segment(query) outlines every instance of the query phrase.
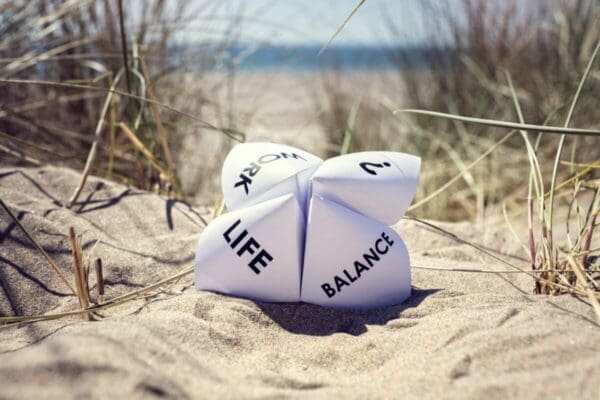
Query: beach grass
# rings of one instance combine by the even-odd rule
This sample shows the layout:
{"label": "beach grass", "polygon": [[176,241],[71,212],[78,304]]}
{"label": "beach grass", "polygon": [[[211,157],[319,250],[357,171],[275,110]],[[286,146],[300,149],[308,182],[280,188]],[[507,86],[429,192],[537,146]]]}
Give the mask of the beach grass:
{"label": "beach grass", "polygon": [[[425,166],[418,194],[408,217],[501,262],[516,273],[528,274],[534,283],[532,293],[550,295],[571,293],[587,300],[600,318],[599,249],[592,247],[594,233],[600,221],[599,151],[598,54],[600,43],[598,32],[600,8],[592,2],[579,2],[575,10],[569,5],[557,10],[564,18],[550,19],[547,9],[535,10],[545,24],[517,16],[511,7],[483,27],[479,21],[488,21],[493,10],[477,2],[465,2],[466,25],[456,23],[454,12],[444,17],[458,49],[430,59],[425,73],[397,71],[409,104],[400,104],[386,95],[355,95],[337,83],[343,75],[324,76],[322,94],[316,98],[319,122],[324,126],[327,156],[371,149],[401,149],[421,155]],[[0,25],[1,41],[0,85],[7,95],[0,111],[2,150],[14,164],[60,163],[82,171],[80,182],[74,182],[72,196],[61,200],[65,207],[76,205],[90,173],[107,177],[178,200],[187,199],[176,166],[175,154],[181,138],[166,127],[195,124],[206,134],[220,134],[227,146],[247,138],[243,128],[210,120],[194,111],[184,110],[162,100],[160,76],[171,67],[164,65],[171,29],[151,40],[146,27],[164,20],[167,10],[158,6],[134,34],[127,31],[127,17],[120,2],[100,17],[87,2],[48,3],[47,13],[25,5],[10,2]],[[73,262],[73,278],[66,275],[28,231],[3,201],[2,206],[79,300],[80,310],[40,315],[0,317],[0,323],[8,325],[79,315],[90,319],[97,312],[147,295],[192,273],[191,267],[128,294],[105,298],[102,261],[95,261],[98,292],[96,302],[91,298],[81,245],[73,229],[70,234]],[[428,219],[462,220],[469,219],[483,223],[492,209],[503,209],[508,229],[512,230],[529,258],[529,266],[520,265],[437,226]],[[527,232],[515,231],[509,219],[526,214]],[[333,35],[330,43],[364,2],[360,0]],[[33,39],[49,41],[45,50],[30,49]],[[108,28],[108,41],[99,39],[100,18]],[[93,27],[78,33],[60,26],[76,24]],[[215,203],[213,218],[224,211],[222,198]],[[559,241],[558,223],[566,227],[565,241]],[[187,19],[183,6],[181,15],[171,16],[179,22]],[[33,33],[28,31],[30,24],[46,28]],[[226,52],[229,37],[224,39],[220,52]],[[58,63],[55,69],[40,68],[48,63]],[[560,36],[564,30],[578,33],[567,37]],[[557,222],[559,208],[568,209]],[[569,161],[562,160],[564,151],[569,151]],[[30,112],[40,112],[33,120]]]}

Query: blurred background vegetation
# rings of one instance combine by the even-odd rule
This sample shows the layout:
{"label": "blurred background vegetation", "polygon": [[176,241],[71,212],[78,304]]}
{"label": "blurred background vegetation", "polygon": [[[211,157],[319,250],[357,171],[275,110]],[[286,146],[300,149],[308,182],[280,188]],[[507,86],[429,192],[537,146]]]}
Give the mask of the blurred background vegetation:
{"label": "blurred background vegetation", "polygon": [[[248,46],[239,36],[243,20],[259,24],[272,24],[245,12],[243,2],[223,19],[216,1],[108,0],[24,1],[2,0],[0,20],[0,162],[4,165],[38,165],[49,163],[83,170],[95,140],[98,151],[89,164],[92,173],[196,204],[212,204],[219,196],[218,176],[223,157],[236,141],[266,139],[285,141],[330,158],[342,151],[389,150],[413,153],[423,157],[423,170],[417,202],[462,171],[460,182],[413,212],[432,219],[480,221],[504,203],[510,209],[521,209],[527,194],[529,164],[521,136],[516,135],[469,171],[466,167],[502,138],[505,130],[392,112],[399,108],[417,108],[512,121],[518,120],[505,72],[511,75],[526,123],[562,125],[577,86],[600,35],[600,2],[596,0],[505,2],[477,0],[390,2],[397,11],[382,9],[380,25],[401,44],[402,21],[395,17],[407,3],[416,11],[428,39],[419,46],[388,45],[377,49],[332,45],[317,59],[318,47],[273,47],[267,40]],[[582,128],[598,128],[600,119],[600,69],[595,63],[570,125]],[[595,137],[568,137],[559,181],[583,170],[577,165],[598,161],[600,147]],[[548,181],[558,138],[547,134],[539,140],[537,153]],[[199,30],[211,33],[189,45],[186,35]],[[597,167],[586,172],[587,182],[597,182]],[[275,29],[292,30],[294,21],[282,21]],[[209,20],[225,19],[218,30],[211,30]],[[348,12],[355,2],[346,2]]]}

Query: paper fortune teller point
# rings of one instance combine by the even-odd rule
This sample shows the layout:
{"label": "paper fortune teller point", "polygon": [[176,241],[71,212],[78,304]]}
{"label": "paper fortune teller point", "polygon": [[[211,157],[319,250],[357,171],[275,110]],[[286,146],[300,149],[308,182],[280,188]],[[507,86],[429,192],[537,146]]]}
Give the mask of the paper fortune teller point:
{"label": "paper fortune teller point", "polygon": [[288,302],[299,301],[302,255],[304,244],[304,217],[295,196],[288,194],[251,206],[225,214],[210,222],[200,237],[195,260],[195,284],[197,289],[206,290],[248,298],[259,301]]}
{"label": "paper fortune teller point", "polygon": [[234,210],[287,194],[292,193],[298,200],[301,209],[305,209],[309,184],[309,179],[322,162],[320,158],[305,151],[290,146],[271,143],[243,143],[235,146],[229,153],[224,162],[221,179],[224,200],[229,210]]}
{"label": "paper fortune teller point", "polygon": [[396,152],[375,151],[354,153],[333,158],[326,160],[318,169],[312,177],[312,193],[342,205],[366,216],[372,217],[386,225],[392,225],[399,221],[412,201],[417,186],[420,168],[420,158],[415,156]]}
{"label": "paper fortune teller point", "polygon": [[411,289],[410,262],[407,248],[401,239],[390,227],[317,195],[313,195],[310,202],[301,291],[301,301],[325,306],[348,307],[378,307],[399,304],[409,297]]}
{"label": "paper fortune teller point", "polygon": [[415,193],[420,169],[420,158],[406,154],[391,152],[366,152],[349,154],[323,161],[310,153],[288,146],[270,143],[246,143],[235,146],[225,160],[221,177],[224,199],[230,212],[210,222],[200,238],[196,255],[195,280],[197,289],[219,292],[261,301],[284,302],[302,301],[324,306],[347,307],[377,307],[402,303],[411,292],[410,260],[405,244],[389,226],[400,219],[408,207]]}

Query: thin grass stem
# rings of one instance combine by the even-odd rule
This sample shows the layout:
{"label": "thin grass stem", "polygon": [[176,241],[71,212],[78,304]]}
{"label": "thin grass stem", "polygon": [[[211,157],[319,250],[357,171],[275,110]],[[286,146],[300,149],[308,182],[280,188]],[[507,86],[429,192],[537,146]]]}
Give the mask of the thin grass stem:
{"label": "thin grass stem", "polygon": [[[552,232],[554,201],[554,193],[559,163],[566,136],[563,134],[560,138],[559,143],[554,162],[551,181],[549,201],[549,207],[548,211],[549,215],[549,222],[548,220],[549,231]],[[579,83],[578,87],[572,102],[564,124],[565,129],[569,126],[574,110],[579,98],[584,85],[590,72],[591,68],[600,49],[600,39],[597,43]]]}
{"label": "thin grass stem", "polygon": [[116,94],[126,97],[135,99],[149,103],[155,103],[160,107],[174,113],[190,119],[200,124],[203,128],[220,132],[239,142],[244,142],[245,140],[246,134],[234,128],[222,127],[218,127],[191,114],[174,108],[166,104],[119,90],[101,87],[78,84],[74,84],[56,81],[38,80],[8,79],[0,78],[0,83],[19,84],[28,85],[26,84],[36,85],[62,87],[71,88],[77,88]]}
{"label": "thin grass stem", "polygon": [[526,124],[489,119],[477,118],[428,110],[414,109],[396,109],[393,114],[402,113],[408,113],[419,114],[434,117],[460,121],[464,122],[503,128],[517,129],[553,133],[558,133],[574,135],[579,135],[600,136],[600,130],[575,128],[568,128],[553,126],[549,126]]}
{"label": "thin grass stem", "polygon": [[0,197],[0,206],[2,206],[12,220],[16,224],[48,262],[53,269],[59,276],[75,296],[77,296],[77,293],[74,287],[67,278],[57,265],[37,241],[33,237],[25,227],[21,223],[18,218],[14,215],[10,209]]}

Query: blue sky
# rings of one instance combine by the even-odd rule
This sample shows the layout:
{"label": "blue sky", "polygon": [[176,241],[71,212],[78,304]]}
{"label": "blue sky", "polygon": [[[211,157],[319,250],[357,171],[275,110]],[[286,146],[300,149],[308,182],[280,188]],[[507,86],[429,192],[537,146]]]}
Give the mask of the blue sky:
{"label": "blue sky", "polygon": [[[357,0],[222,0],[213,6],[205,7],[206,0],[194,0],[193,5],[203,9],[197,15],[199,20],[192,24],[193,28],[185,34],[187,40],[200,40],[212,37],[218,39],[219,32],[224,32],[230,26],[233,17],[240,14],[245,17],[235,24],[240,33],[240,41],[255,43],[268,42],[274,44],[312,44],[321,45],[327,41],[357,3]],[[425,29],[421,21],[421,0],[368,0],[356,13],[334,42],[338,44],[367,44],[371,45],[394,44],[421,44],[425,39]],[[386,22],[388,18],[393,21],[398,31],[396,35],[391,34]]]}

